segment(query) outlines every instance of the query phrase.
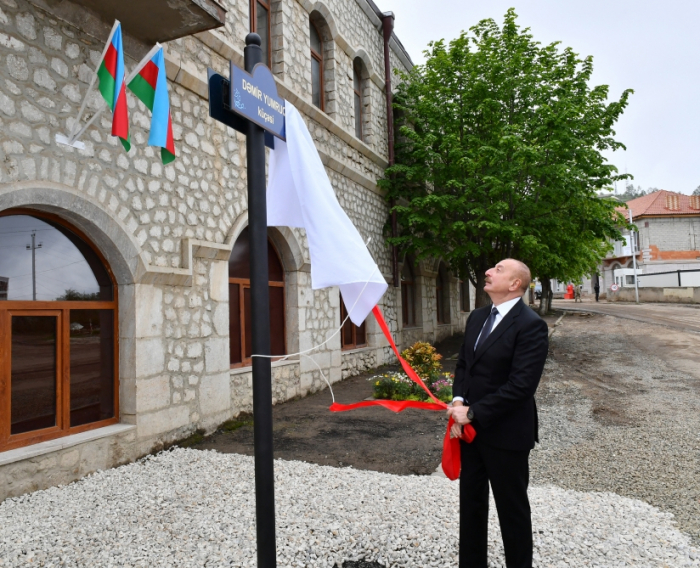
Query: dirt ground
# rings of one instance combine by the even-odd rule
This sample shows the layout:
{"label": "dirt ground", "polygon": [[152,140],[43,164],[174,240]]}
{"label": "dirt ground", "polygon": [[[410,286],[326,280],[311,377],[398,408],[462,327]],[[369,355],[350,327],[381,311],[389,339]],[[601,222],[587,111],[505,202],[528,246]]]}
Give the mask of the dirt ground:
{"label": "dirt ground", "polygon": [[[447,422],[444,412],[412,409],[396,414],[382,408],[367,408],[341,413],[332,413],[328,409],[332,401],[330,393],[327,389],[306,397],[275,406],[273,412],[275,458],[305,461],[321,465],[344,466],[396,474],[428,475],[436,470],[441,460],[442,444]],[[253,455],[253,429],[251,417],[247,416],[228,424],[193,447],[200,449],[214,449],[221,452]],[[398,369],[398,365],[385,367],[347,379],[333,386],[336,401],[348,404],[372,397],[372,383],[368,379],[375,374]],[[439,343],[436,348],[443,357],[443,370],[453,372],[464,335],[457,334]],[[545,318],[551,327],[561,314],[557,313]]]}
{"label": "dirt ground", "polygon": [[[443,439],[447,423],[444,412],[412,409],[396,414],[382,408],[366,408],[340,413],[332,413],[328,409],[332,402],[330,393],[327,389],[303,398],[275,406],[273,410],[274,446],[275,458],[305,461],[318,464],[374,470],[388,473],[425,475],[433,473],[440,462]],[[214,449],[218,451],[253,455],[253,427],[251,417],[244,417],[228,427],[236,430],[225,432],[226,426],[195,446],[199,449]],[[385,366],[379,369],[347,379],[333,386],[336,401],[346,404],[360,401],[372,397],[372,383],[369,378],[378,373],[397,370],[399,366]],[[457,360],[449,358],[458,353],[463,338],[458,334],[437,345],[438,350],[443,356],[443,369],[450,372],[454,370]]]}
{"label": "dirt ground", "polygon": [[541,441],[530,456],[532,484],[551,484],[580,491],[610,492],[644,501],[674,515],[679,529],[690,536],[695,546],[700,544],[700,359],[700,334],[603,315],[590,314],[567,314],[550,340],[549,356],[537,394]]}

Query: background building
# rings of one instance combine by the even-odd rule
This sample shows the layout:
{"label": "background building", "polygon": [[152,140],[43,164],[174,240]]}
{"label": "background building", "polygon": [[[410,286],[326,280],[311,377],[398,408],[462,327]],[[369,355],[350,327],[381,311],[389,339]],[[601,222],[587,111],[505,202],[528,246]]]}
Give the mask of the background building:
{"label": "background building", "polygon": [[[700,270],[700,196],[691,196],[662,190],[628,201],[627,205],[633,213],[633,220],[638,229],[638,233],[626,236],[626,240],[614,243],[614,250],[604,261],[601,268],[601,288],[607,291],[612,284],[617,283],[620,287],[634,286],[633,254],[636,250],[639,285],[645,287],[699,286],[690,271]],[[628,210],[620,210],[627,216]],[[687,276],[679,276],[679,271]]]}

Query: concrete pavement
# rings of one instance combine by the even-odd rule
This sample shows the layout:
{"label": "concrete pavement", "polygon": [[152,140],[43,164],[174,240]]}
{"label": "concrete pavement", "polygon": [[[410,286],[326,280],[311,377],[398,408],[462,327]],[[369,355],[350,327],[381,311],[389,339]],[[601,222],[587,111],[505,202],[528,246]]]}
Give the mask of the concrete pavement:
{"label": "concrete pavement", "polygon": [[603,314],[637,321],[659,325],[679,330],[700,333],[700,306],[694,306],[664,303],[651,303],[641,304],[597,302],[586,299],[580,303],[576,303],[572,300],[553,300],[553,308],[571,311],[579,311]]}

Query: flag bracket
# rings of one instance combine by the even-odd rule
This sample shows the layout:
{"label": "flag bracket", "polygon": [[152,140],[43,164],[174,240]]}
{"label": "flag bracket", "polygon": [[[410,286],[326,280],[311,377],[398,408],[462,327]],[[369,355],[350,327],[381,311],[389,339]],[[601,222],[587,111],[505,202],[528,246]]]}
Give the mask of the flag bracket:
{"label": "flag bracket", "polygon": [[85,145],[82,141],[78,140],[71,141],[70,137],[68,137],[62,134],[56,134],[55,141],[59,144],[70,146],[79,150],[85,150]]}

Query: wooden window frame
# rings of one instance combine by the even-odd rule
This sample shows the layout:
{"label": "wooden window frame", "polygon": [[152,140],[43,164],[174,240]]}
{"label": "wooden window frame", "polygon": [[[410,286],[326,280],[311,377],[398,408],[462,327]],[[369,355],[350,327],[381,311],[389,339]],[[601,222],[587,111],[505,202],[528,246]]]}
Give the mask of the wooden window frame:
{"label": "wooden window frame", "polygon": [[267,56],[268,54],[266,65],[271,69],[272,50],[271,45],[271,22],[272,18],[271,1],[261,0],[250,0],[249,10],[250,16],[250,24],[249,28],[251,33],[258,33],[257,24],[258,3],[268,10],[267,50]]}
{"label": "wooden window frame", "polygon": [[[228,284],[237,284],[239,288],[240,331],[241,337],[241,362],[235,363],[230,363],[230,369],[235,369],[252,366],[252,357],[245,357],[245,314],[244,289],[250,289],[250,279],[232,277],[228,276]],[[268,285],[272,287],[279,287],[283,288],[284,303],[283,310],[283,327],[282,331],[284,340],[284,349],[285,355],[281,355],[272,359],[272,361],[276,361],[285,357],[288,350],[286,319],[287,314],[286,293],[286,284],[284,266],[281,261],[281,256],[273,241],[268,236],[268,242],[276,254],[282,268],[282,281],[276,281],[268,280]]]}
{"label": "wooden window frame", "polygon": [[[229,277],[228,284],[235,284],[239,285],[240,326],[241,332],[241,362],[230,364],[230,369],[235,369],[252,365],[252,357],[244,357],[246,344],[245,337],[245,316],[244,289],[250,289],[250,279],[236,278]],[[286,322],[286,301],[283,312],[283,326],[284,346],[285,354],[287,351]],[[268,283],[270,287],[278,287],[285,288],[285,282],[269,281]],[[286,355],[281,355],[273,359],[273,361],[283,358]]]}
{"label": "wooden window frame", "polygon": [[[415,295],[416,291],[415,282],[415,277],[409,265],[409,272],[411,272],[411,280],[404,279],[402,269],[401,280],[402,315],[402,324],[404,328],[408,328],[417,327],[416,308],[416,299]],[[408,323],[406,322],[411,319],[409,316],[409,310],[412,314],[412,322]]]}
{"label": "wooden window frame", "polygon": [[[348,351],[369,346],[368,345],[367,337],[366,320],[360,326],[356,326],[349,318],[342,327],[340,335],[341,343],[341,351]],[[345,344],[344,341],[345,333],[344,335],[345,326],[351,326],[352,334],[352,343]],[[341,295],[340,304],[341,309],[340,314],[342,323],[348,315]],[[358,330],[364,328],[365,343],[357,344],[357,334]]]}
{"label": "wooden window frame", "polygon": [[437,325],[446,325],[450,324],[450,318],[445,319],[445,307],[449,307],[449,297],[446,297],[445,293],[448,289],[445,275],[441,270],[436,278],[436,296],[437,318]]}
{"label": "wooden window frame", "polygon": [[460,312],[467,313],[471,311],[470,303],[469,284],[469,280],[459,280],[460,300]]}
{"label": "wooden window frame", "polygon": [[[319,38],[321,50],[321,53],[316,52],[311,46],[310,49],[311,58],[319,62],[319,77],[320,103],[319,107],[321,111],[325,112],[325,93],[324,70],[324,59],[323,55],[324,47],[324,43],[322,35],[319,30],[318,26],[310,19],[309,20],[310,26],[313,26]],[[312,74],[312,94],[313,92],[313,72]]]}
{"label": "wooden window frame", "polygon": [[[364,118],[362,109],[363,103],[363,95],[362,91],[363,87],[362,70],[360,64],[356,59],[353,63],[353,88],[354,96],[359,97],[359,103],[357,111],[360,115],[355,117],[356,125],[355,135],[359,140],[363,140],[364,132],[363,122]],[[359,92],[355,87],[355,75],[357,75],[357,82],[359,85]],[[357,131],[357,125],[359,125],[359,135]]]}
{"label": "wooden window frame", "polygon": [[[18,448],[119,423],[120,419],[119,390],[119,353],[118,290],[114,276],[105,258],[86,235],[56,215],[30,209],[20,208],[4,210],[0,216],[28,215],[41,219],[46,219],[65,227],[79,237],[92,249],[104,266],[112,283],[112,301],[27,301],[3,300],[0,304],[0,452]],[[56,426],[39,430],[12,435],[10,434],[11,424],[11,315],[34,316],[57,315],[56,356]],[[111,310],[113,314],[113,385],[114,417],[70,428],[70,310]]]}

